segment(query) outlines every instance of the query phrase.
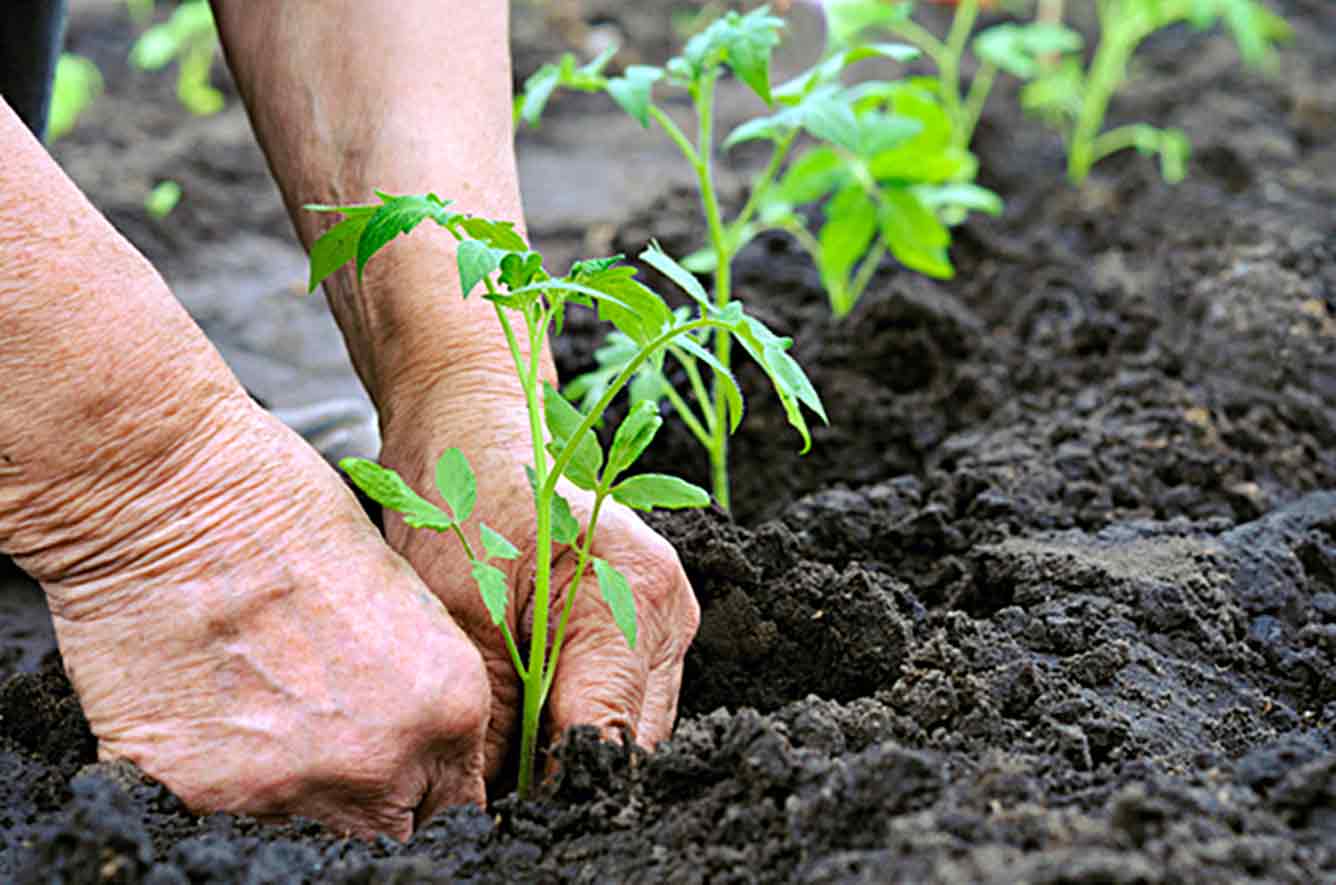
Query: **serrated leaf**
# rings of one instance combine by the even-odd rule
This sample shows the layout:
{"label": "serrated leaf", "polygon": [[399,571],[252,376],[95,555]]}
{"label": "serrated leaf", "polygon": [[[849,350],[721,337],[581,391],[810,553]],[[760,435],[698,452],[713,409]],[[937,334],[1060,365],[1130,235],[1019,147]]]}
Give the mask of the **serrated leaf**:
{"label": "serrated leaf", "polygon": [[554,493],[553,498],[552,521],[552,537],[555,542],[566,545],[574,545],[578,540],[580,532],[580,524],[574,516],[568,501],[558,493]]}
{"label": "serrated leaf", "polygon": [[369,220],[358,241],[356,257],[359,281],[367,262],[374,254],[399,235],[410,233],[422,220],[432,219],[445,226],[453,218],[446,208],[448,203],[433,194],[396,196],[380,193],[383,203]]}
{"label": "serrated leaf", "polygon": [[343,458],[338,465],[366,495],[387,509],[400,513],[409,527],[430,529],[440,532],[448,531],[455,521],[442,510],[413,491],[396,472],[369,460],[358,458]]}
{"label": "serrated leaf", "polygon": [[721,144],[722,150],[728,150],[738,144],[750,141],[761,140],[777,141],[789,135],[801,123],[801,116],[796,108],[787,108],[773,115],[755,118],[741,124],[730,132]]}
{"label": "serrated leaf", "polygon": [[481,538],[487,557],[509,560],[517,559],[520,551],[508,540],[498,532],[483,523],[480,527]]}
{"label": "serrated leaf", "polygon": [[662,68],[642,65],[632,65],[627,67],[622,77],[610,79],[606,85],[607,92],[627,113],[644,127],[648,128],[650,121],[650,109],[654,84],[663,77],[664,72]]}
{"label": "serrated leaf", "polygon": [[312,246],[310,252],[310,273],[307,292],[313,292],[325,280],[345,264],[355,258],[358,241],[372,216],[370,212],[346,218],[325,232]]}
{"label": "serrated leaf", "polygon": [[640,254],[640,260],[661,272],[687,293],[700,307],[703,312],[708,311],[711,307],[708,295],[698,279],[674,260],[655,242]]}
{"label": "serrated leaf", "polygon": [[779,31],[783,26],[782,20],[768,14],[768,10],[764,7],[741,17],[736,32],[727,45],[727,64],[740,79],[767,104],[772,104],[770,84],[770,62],[773,49],[780,42]]}
{"label": "serrated leaf", "polygon": [[642,400],[633,405],[615,433],[609,452],[608,469],[604,479],[614,479],[634,463],[654,438],[663,422],[656,401]]}
{"label": "serrated leaf", "polygon": [[598,313],[601,320],[612,323],[617,329],[642,345],[656,337],[672,317],[671,311],[661,297],[634,278],[635,268],[618,266],[584,277],[580,283],[609,297],[598,302]]}
{"label": "serrated leaf", "polygon": [[819,252],[818,267],[823,283],[836,306],[845,305],[850,275],[857,262],[868,250],[876,235],[878,227],[878,209],[861,185],[855,182],[848,185],[827,204],[825,211],[827,219],[818,233]]}
{"label": "serrated leaf", "polygon": [[505,573],[494,565],[475,560],[471,565],[471,573],[494,625],[501,625],[504,621],[509,598],[509,588]]}
{"label": "serrated leaf", "polygon": [[443,452],[436,465],[435,474],[437,489],[452,513],[455,520],[461,523],[468,519],[472,513],[476,503],[477,489],[476,477],[463,452],[457,448],[451,448]]}
{"label": "serrated leaf", "polygon": [[561,72],[557,65],[549,64],[543,66],[526,80],[520,102],[518,116],[532,127],[538,127],[543,111],[552,95],[560,84]]}
{"label": "serrated leaf", "polygon": [[[543,400],[546,425],[552,438],[548,448],[554,456],[571,444],[574,437],[585,417],[563,397],[561,393],[549,384],[545,383]],[[598,474],[604,462],[603,452],[592,430],[586,430],[579,438],[574,440],[574,452],[566,467],[565,475],[582,489],[591,490],[598,484]]]}
{"label": "serrated leaf", "polygon": [[617,569],[603,559],[594,558],[594,567],[601,595],[611,611],[615,622],[630,648],[634,650],[637,639],[637,629],[635,600],[628,581]]}
{"label": "serrated leaf", "polygon": [[737,382],[731,371],[723,366],[713,354],[687,335],[674,339],[671,346],[681,350],[690,356],[707,364],[714,373],[716,386],[724,395],[730,432],[735,432],[740,423],[744,409],[743,399]]}
{"label": "serrated leaf", "polygon": [[503,257],[508,254],[492,248],[477,240],[464,240],[457,245],[457,262],[462,295],[465,299],[481,281],[499,268]]}
{"label": "serrated leaf", "polygon": [[709,506],[709,494],[703,489],[677,477],[663,474],[642,474],[625,479],[611,490],[612,497],[620,503],[638,510],[697,508]]}
{"label": "serrated leaf", "polygon": [[473,216],[459,219],[459,227],[470,237],[494,248],[509,252],[529,252],[529,246],[515,229],[515,222],[499,221]]}

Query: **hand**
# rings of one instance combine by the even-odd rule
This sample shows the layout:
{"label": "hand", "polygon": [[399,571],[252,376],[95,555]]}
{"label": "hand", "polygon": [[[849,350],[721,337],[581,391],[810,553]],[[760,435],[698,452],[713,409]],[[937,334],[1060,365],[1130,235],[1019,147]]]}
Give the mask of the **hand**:
{"label": "hand", "polygon": [[199,425],[199,436],[128,485],[84,503],[105,512],[109,538],[85,538],[97,555],[68,577],[45,580],[64,660],[105,759],[126,757],[172,789],[193,809],[314,817],[336,830],[369,837],[382,832],[401,839],[445,805],[483,801],[483,739],[489,687],[476,650],[404,561],[389,550],[341,483],[308,446],[245,401],[234,413]]}
{"label": "hand", "polygon": [[[639,636],[635,650],[630,649],[601,598],[592,571],[581,581],[547,709],[549,731],[556,736],[574,724],[593,724],[612,738],[623,728],[647,749],[672,734],[684,658],[699,623],[699,608],[673,548],[626,508],[607,500],[601,512],[591,553],[610,562],[628,578],[636,598]],[[433,470],[440,453],[453,445],[463,450],[479,479],[478,503],[467,531],[476,539],[478,520],[499,531],[519,547],[522,555],[510,565],[511,603],[508,623],[522,647],[531,636],[534,562],[534,507],[524,468],[533,458],[525,407],[516,383],[500,366],[474,372],[456,372],[417,399],[415,408],[394,408],[386,425],[382,463],[395,469],[419,492],[435,499]],[[492,708],[486,743],[486,777],[495,777],[517,733],[522,691],[499,628],[493,625],[470,575],[468,562],[455,539],[407,527],[396,514],[387,514],[386,532],[391,545],[408,559],[478,646],[492,685]],[[553,630],[576,565],[576,551],[558,547],[553,567]],[[592,507],[592,495],[567,486],[560,489],[583,525]]]}

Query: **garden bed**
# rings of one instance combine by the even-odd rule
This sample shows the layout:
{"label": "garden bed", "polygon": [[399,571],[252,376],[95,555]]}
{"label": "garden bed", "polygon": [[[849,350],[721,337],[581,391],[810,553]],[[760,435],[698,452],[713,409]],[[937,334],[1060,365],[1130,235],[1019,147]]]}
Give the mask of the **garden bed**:
{"label": "garden bed", "polygon": [[[763,237],[741,255],[736,293],[777,332],[790,335],[832,418],[803,458],[777,404],[758,391],[733,446],[736,516],[695,511],[652,519],[678,547],[704,610],[701,632],[688,658],[677,735],[652,755],[576,733],[561,748],[562,776],[546,797],[446,811],[405,844],[342,839],[309,822],[269,825],[230,815],[198,817],[127,765],[103,765],[51,645],[48,619],[33,588],[0,576],[0,880],[154,882],[586,881],[591,882],[1336,882],[1336,197],[1336,12],[1326,0],[1285,0],[1297,36],[1268,76],[1242,71],[1227,39],[1177,30],[1153,41],[1117,115],[1186,128],[1197,148],[1187,182],[1166,186],[1151,161],[1129,154],[1104,163],[1080,191],[1063,182],[1060,144],[997,94],[977,135],[983,182],[1007,199],[1003,218],[971,221],[957,232],[955,281],[932,281],[887,263],[850,317],[831,319],[814,268],[782,235]],[[237,106],[211,120],[182,120],[162,79],[124,70],[129,27],[110,11],[76,20],[71,40],[104,64],[111,91],[57,154],[110,217],[184,288],[242,256],[280,256],[254,274],[282,279],[295,246]],[[545,252],[574,255],[595,243],[635,255],[652,235],[677,255],[701,245],[692,194],[669,187],[605,218],[586,205],[577,224],[550,193],[528,201],[554,208],[529,221]],[[521,154],[599,166],[610,150],[598,137],[563,143],[563,132],[628,132],[579,121],[608,109],[580,97],[554,103],[550,127],[521,139]],[[666,50],[669,7],[589,3],[594,21]],[[704,460],[685,431],[662,433],[647,463],[705,482]],[[187,199],[166,224],[142,215],[137,181],[181,180]],[[566,375],[588,368],[596,339],[581,336],[557,353]],[[515,53],[520,76],[561,46],[522,44]],[[516,39],[542,32],[520,18]],[[743,387],[763,388],[744,368]]]}

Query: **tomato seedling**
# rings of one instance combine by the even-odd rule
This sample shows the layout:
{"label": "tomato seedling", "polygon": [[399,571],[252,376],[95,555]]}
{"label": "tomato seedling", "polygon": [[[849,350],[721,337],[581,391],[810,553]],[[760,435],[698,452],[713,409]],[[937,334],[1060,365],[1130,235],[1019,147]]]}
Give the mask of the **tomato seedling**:
{"label": "tomato seedling", "polygon": [[1136,123],[1104,130],[1104,119],[1111,99],[1126,80],[1131,59],[1141,43],[1157,31],[1183,22],[1203,30],[1224,20],[1246,64],[1265,63],[1277,43],[1291,33],[1285,21],[1256,0],[1100,0],[1096,4],[1099,26],[1098,44],[1087,67],[1078,54],[1067,50],[1064,58],[1028,84],[1022,92],[1022,105],[1047,120],[1062,133],[1068,150],[1068,177],[1077,184],[1085,180],[1094,164],[1114,153],[1128,149],[1159,156],[1162,177],[1173,183],[1184,178],[1191,144],[1183,130]]}
{"label": "tomato seedling", "polygon": [[[950,128],[935,97],[915,82],[873,82],[847,86],[841,81],[848,67],[872,57],[905,63],[919,53],[905,44],[869,43],[834,47],[822,61],[785,84],[771,86],[771,58],[784,22],[764,7],[745,14],[725,13],[688,41],[682,53],[662,67],[631,65],[618,77],[604,74],[616,48],[581,66],[571,54],[531,75],[516,103],[517,118],[535,126],[557,88],[606,93],[644,127],[659,126],[696,173],[709,246],[682,261],[692,272],[713,273],[713,297],[716,308],[732,302],[732,262],[741,249],[766,230],[788,231],[814,259],[836,316],[847,315],[888,253],[910,268],[941,278],[954,274],[946,252],[951,237],[945,220],[961,219],[968,210],[1000,211],[1000,199],[972,183],[976,163],[966,150],[950,147]],[[709,455],[714,495],[723,507],[729,506],[727,396],[717,379],[709,390],[700,377],[699,355],[680,354],[690,388],[681,395],[663,378],[648,373],[639,380],[640,392],[664,396]],[[725,220],[713,170],[716,152],[751,140],[772,143],[769,161],[752,182],[747,201],[731,219]],[[742,124],[716,145],[716,86],[726,71],[737,77],[768,107],[766,113]],[[600,368],[574,381],[571,391],[589,404],[622,369],[633,350],[624,338],[614,336],[596,355]],[[687,93],[695,112],[695,140],[653,98],[659,85]],[[730,368],[732,336],[717,333],[712,342],[715,363]],[[813,233],[797,208],[815,202],[823,205],[824,223]],[[817,142],[802,153],[794,152],[804,134]]]}
{"label": "tomato seedling", "polygon": [[[727,430],[737,429],[744,401],[731,372],[704,347],[705,334],[737,341],[770,378],[807,451],[811,441],[802,406],[826,420],[821,400],[788,350],[793,342],[773,334],[736,301],[712,302],[694,276],[654,244],[639,257],[684,289],[695,307],[674,313],[659,295],[635,279],[636,269],[619,263],[620,257],[576,262],[564,276],[552,276],[512,224],[450,211],[449,202],[432,195],[380,196],[380,204],[306,207],[345,216],[312,246],[310,290],[348,261],[355,261],[359,278],[367,262],[394,238],[429,220],[446,229],[457,242],[457,270],[464,298],[480,287],[493,306],[525,397],[534,462],[526,468],[535,503],[535,564],[532,631],[526,657],[512,632],[508,576],[495,562],[517,558],[519,548],[487,525],[467,526],[477,500],[477,479],[460,449],[443,452],[434,472],[442,507],[414,491],[397,473],[365,459],[345,459],[340,466],[369,497],[401,515],[410,527],[455,535],[471,564],[473,577],[494,624],[500,629],[524,691],[518,790],[522,796],[530,793],[541,712],[551,689],[574,601],[587,571],[592,567],[601,593],[627,643],[634,648],[637,627],[634,598],[627,579],[610,563],[590,555],[600,511],[608,499],[642,510],[707,506],[708,493],[676,477],[658,474],[625,475],[663,424],[656,400],[634,400],[605,452],[594,431],[610,404],[643,368],[659,372],[667,353],[710,367],[724,403]],[[541,381],[538,358],[549,332],[560,334],[567,305],[585,306],[613,325],[628,344],[623,368],[602,387],[592,406],[581,410]],[[578,547],[577,566],[549,644],[553,545]],[[594,496],[584,533],[557,486],[561,478]]]}

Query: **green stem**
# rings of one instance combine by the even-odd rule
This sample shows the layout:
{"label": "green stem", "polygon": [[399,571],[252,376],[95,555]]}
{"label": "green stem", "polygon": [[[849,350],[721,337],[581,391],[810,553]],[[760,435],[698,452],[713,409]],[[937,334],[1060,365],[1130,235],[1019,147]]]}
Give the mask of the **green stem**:
{"label": "green stem", "polygon": [[[506,621],[502,620],[499,625],[511,657],[512,663],[522,682],[527,679],[527,668],[523,665],[522,658]],[[463,547],[467,557],[471,563],[478,562],[474,549],[463,532],[458,522],[451,524],[451,529]]]}
{"label": "green stem", "polygon": [[1139,133],[1146,128],[1143,124],[1130,124],[1101,133],[1091,142],[1089,163],[1093,165],[1111,154],[1124,150],[1138,147],[1140,142]]}
{"label": "green stem", "polygon": [[540,705],[545,704],[555,677],[556,666],[563,646],[568,625],[574,602],[589,563],[591,549],[597,521],[603,503],[607,496],[606,490],[600,489],[596,495],[593,507],[585,531],[585,538],[580,548],[576,571],[569,588],[554,638],[542,687]]}
{"label": "green stem", "polygon": [[706,424],[713,435],[715,428],[716,416],[708,407],[709,397],[695,358],[681,352],[677,349],[670,347],[670,351],[676,356],[687,374],[693,394],[701,405]]}
{"label": "green stem", "polygon": [[941,69],[942,61],[948,50],[946,46],[935,35],[912,20],[907,19],[891,27],[893,32],[917,47],[933,61]]}
{"label": "green stem", "polygon": [[[713,159],[714,89],[718,74],[714,71],[704,77],[698,89],[693,91],[698,114],[698,141],[696,169],[712,247],[716,256],[714,279],[714,299],[716,307],[723,308],[731,299],[731,255],[714,182]],[[714,431],[714,445],[709,450],[714,495],[720,506],[727,510],[730,505],[728,470],[727,400],[722,385],[716,382],[713,389]],[[726,369],[731,367],[731,335],[717,333],[714,338],[715,358]]]}
{"label": "green stem", "polygon": [[990,62],[983,62],[971,83],[961,114],[961,124],[954,132],[954,142],[957,147],[968,149],[997,75],[997,67]]}
{"label": "green stem", "polygon": [[864,259],[850,285],[848,292],[849,297],[848,304],[836,306],[835,312],[837,317],[841,318],[847,315],[854,305],[858,302],[871,280],[880,263],[887,251],[886,247],[879,241],[874,251]]}
{"label": "green stem", "polygon": [[[669,385],[665,385],[664,394],[683,422],[702,445],[708,450],[713,443],[713,434],[705,428],[697,418],[687,402]],[[706,416],[713,414],[707,410]]]}
{"label": "green stem", "polygon": [[754,182],[747,201],[741,210],[729,226],[730,240],[736,240],[736,236],[756,212],[765,193],[773,182],[797,138],[800,131],[796,129],[776,143],[769,162]]}
{"label": "green stem", "polygon": [[[547,621],[547,604],[550,597],[551,555],[551,490],[545,498],[541,491],[546,489],[546,456],[543,440],[541,410],[536,387],[537,363],[532,357],[527,370],[513,329],[501,306],[494,305],[524,391],[535,460],[534,469],[540,491],[536,496],[536,535],[534,609],[534,621],[527,668],[519,669],[524,687],[521,745],[517,789],[521,797],[527,797],[532,789],[537,737],[541,711],[541,686],[544,675],[543,666],[546,655]],[[532,353],[535,330],[526,314]],[[487,278],[486,283],[490,294],[496,294],[493,284]],[[517,661],[520,657],[517,647],[514,652]]]}
{"label": "green stem", "polygon": [[1095,162],[1094,145],[1113,94],[1122,80],[1127,62],[1141,37],[1138,31],[1122,27],[1110,17],[1101,23],[1102,34],[1092,62],[1085,92],[1076,124],[1073,129],[1068,158],[1068,175],[1070,180],[1078,184],[1084,181]]}
{"label": "green stem", "polygon": [[960,93],[960,68],[967,41],[971,33],[979,11],[979,0],[959,0],[946,41],[943,53],[938,61],[940,80],[942,84],[942,99],[953,125],[953,131],[958,132],[965,128]]}
{"label": "green stem", "polygon": [[[720,321],[702,318],[664,332],[643,347],[620,371],[569,438],[573,440],[582,439],[585,433],[591,430],[616,396],[655,351],[680,335],[707,328],[729,331],[729,327]],[[556,457],[542,491],[550,497],[554,490],[557,479],[562,475],[574,456],[576,446],[567,444]]]}

